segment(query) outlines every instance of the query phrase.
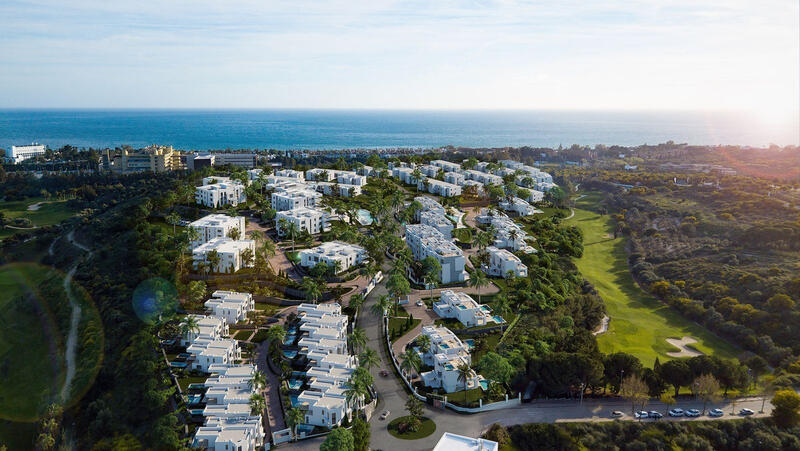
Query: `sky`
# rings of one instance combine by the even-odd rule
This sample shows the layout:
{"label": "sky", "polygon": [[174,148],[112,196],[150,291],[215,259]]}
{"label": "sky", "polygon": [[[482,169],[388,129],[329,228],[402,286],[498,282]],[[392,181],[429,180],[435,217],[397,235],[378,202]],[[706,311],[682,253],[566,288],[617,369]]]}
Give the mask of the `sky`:
{"label": "sky", "polygon": [[752,112],[765,121],[795,119],[800,101],[800,13],[798,0],[601,0],[517,1],[513,0],[433,1],[350,0],[230,1],[208,0],[114,1],[29,1],[5,0],[0,3],[0,108],[371,108],[394,109],[625,109],[727,110]]}

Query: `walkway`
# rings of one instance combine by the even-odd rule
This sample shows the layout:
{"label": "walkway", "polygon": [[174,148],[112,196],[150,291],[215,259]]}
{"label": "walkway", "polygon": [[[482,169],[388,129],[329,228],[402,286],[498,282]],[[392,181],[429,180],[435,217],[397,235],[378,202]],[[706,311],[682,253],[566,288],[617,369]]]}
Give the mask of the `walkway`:
{"label": "walkway", "polygon": [[[75,299],[71,286],[71,282],[80,261],[76,261],[63,280],[63,288],[69,300],[72,311],[70,319],[70,329],[67,337],[65,354],[66,370],[65,378],[60,395],[62,402],[68,402],[72,383],[76,370],[76,352],[78,336],[78,329],[81,317],[81,308]],[[74,230],[71,230],[67,236],[68,241],[74,246],[88,253],[88,257],[92,257],[92,251],[87,247],[80,244],[74,238]],[[52,245],[50,248],[52,252]]]}
{"label": "walkway", "polygon": [[273,373],[267,362],[269,347],[269,341],[264,341],[256,348],[256,357],[255,362],[258,369],[265,375],[267,382],[266,386],[262,391],[266,401],[266,415],[267,419],[265,433],[271,438],[272,432],[278,431],[286,428],[283,412],[281,408],[280,393],[280,380],[279,376]]}

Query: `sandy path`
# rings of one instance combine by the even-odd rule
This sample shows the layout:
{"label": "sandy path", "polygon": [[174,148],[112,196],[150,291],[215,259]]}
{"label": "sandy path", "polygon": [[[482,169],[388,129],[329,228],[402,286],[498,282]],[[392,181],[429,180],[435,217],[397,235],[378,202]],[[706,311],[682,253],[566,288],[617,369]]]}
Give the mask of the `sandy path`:
{"label": "sandy path", "polygon": [[[77,269],[79,262],[76,262],[64,278],[63,287],[68,297],[72,311],[70,322],[70,330],[67,338],[65,355],[66,367],[66,374],[64,383],[61,392],[61,397],[64,402],[68,401],[69,396],[76,369],[76,356],[77,338],[78,329],[81,317],[81,308],[75,299],[71,287],[71,281]],[[74,230],[67,235],[68,241],[76,247],[86,252],[91,256],[92,250],[74,240]]]}
{"label": "sandy path", "polygon": [[687,345],[697,343],[697,340],[689,336],[685,336],[679,340],[678,339],[670,338],[665,339],[668,343],[680,349],[680,352],[667,352],[667,355],[671,357],[693,357],[703,355],[703,353],[694,349],[688,347]]}
{"label": "sandy path", "polygon": [[601,321],[601,323],[597,330],[593,331],[592,333],[596,336],[604,333],[607,332],[610,320],[610,317],[606,315],[605,314]]}

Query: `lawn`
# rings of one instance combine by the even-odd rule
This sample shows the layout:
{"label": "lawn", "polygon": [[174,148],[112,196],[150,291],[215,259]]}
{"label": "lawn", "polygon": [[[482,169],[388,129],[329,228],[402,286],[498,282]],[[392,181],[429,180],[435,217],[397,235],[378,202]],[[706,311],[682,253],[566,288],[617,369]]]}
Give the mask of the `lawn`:
{"label": "lawn", "polygon": [[233,337],[234,339],[239,340],[246,340],[252,335],[254,331],[251,329],[245,329],[243,330],[239,330]]}
{"label": "lawn", "polygon": [[[49,268],[31,264],[17,264],[0,267],[0,314],[0,381],[0,419],[5,420],[30,422],[35,421],[48,405],[55,400],[64,381],[64,366],[62,357],[64,336],[49,312],[47,303],[41,299],[37,287],[41,285],[50,273]],[[24,425],[2,421],[4,427],[0,428],[0,442],[13,447],[13,444],[32,443],[33,437],[27,436],[32,430]],[[27,299],[21,297],[26,292],[31,294]],[[24,449],[30,446],[24,446],[17,449]]]}
{"label": "lawn", "polygon": [[738,356],[738,349],[695,323],[682,317],[679,313],[646,293],[636,285],[629,271],[623,237],[613,239],[613,230],[610,217],[600,215],[588,210],[600,200],[598,195],[588,195],[578,201],[574,216],[565,223],[578,226],[584,234],[584,254],[576,263],[583,276],[593,284],[603,299],[610,319],[609,330],[597,338],[601,351],[608,353],[622,351],[635,355],[647,366],[651,366],[657,356],[662,362],[671,359],[666,353],[679,350],[668,343],[664,339],[691,336],[699,341],[692,347],[706,354],[729,358]]}
{"label": "lawn", "polygon": [[412,319],[410,327],[405,330],[405,326],[407,323],[407,316],[405,317],[390,317],[388,325],[389,325],[389,333],[391,338],[393,332],[395,335],[392,341],[393,343],[398,339],[415,328],[422,320],[416,318]]}
{"label": "lawn", "polygon": [[[44,198],[31,198],[23,201],[4,202],[0,203],[0,210],[8,221],[18,218],[26,218],[30,220],[33,226],[44,226],[56,224],[75,215],[75,211],[69,208],[66,200],[48,200]],[[6,227],[3,227],[0,231],[0,239],[8,237],[20,231]],[[28,206],[45,201],[38,210],[28,210]]]}
{"label": "lawn", "polygon": [[189,385],[195,383],[205,383],[208,377],[205,376],[185,376],[178,376],[178,383],[183,393],[186,393]]}
{"label": "lawn", "polygon": [[[467,407],[477,407],[479,400],[483,398],[484,393],[481,387],[472,389],[459,391],[450,393],[447,394],[447,401],[454,404]],[[466,405],[465,402],[465,395],[466,397]]]}
{"label": "lawn", "polygon": [[399,417],[391,421],[387,427],[390,434],[394,437],[406,440],[415,440],[427,437],[434,433],[436,429],[435,423],[430,419],[426,417],[422,417],[421,425],[417,431],[413,432],[405,432],[403,433],[399,432],[399,428],[400,424],[410,420],[411,416],[405,416],[403,417]]}

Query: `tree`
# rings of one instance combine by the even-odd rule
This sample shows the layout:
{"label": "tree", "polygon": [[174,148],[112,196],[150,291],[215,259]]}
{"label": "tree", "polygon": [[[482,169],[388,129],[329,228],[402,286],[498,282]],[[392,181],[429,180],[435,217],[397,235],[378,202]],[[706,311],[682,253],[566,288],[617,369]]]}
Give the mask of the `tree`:
{"label": "tree", "polygon": [[463,384],[464,392],[464,402],[466,406],[467,400],[467,383],[471,378],[473,373],[471,367],[465,362],[463,362],[457,366],[458,381]]}
{"label": "tree", "polygon": [[424,354],[428,353],[430,349],[432,341],[431,340],[430,336],[425,334],[421,334],[417,339],[418,346],[422,352]]}
{"label": "tree", "polygon": [[206,253],[206,259],[209,264],[209,268],[211,272],[221,272],[221,268],[219,266],[221,259],[220,255],[216,249],[212,249]]}
{"label": "tree", "polygon": [[259,393],[255,393],[250,396],[249,401],[250,408],[253,415],[261,415],[266,407],[266,401],[263,395]]}
{"label": "tree", "polygon": [[632,404],[632,413],[635,412],[637,404],[645,402],[648,398],[648,386],[641,378],[634,374],[632,374],[623,379],[620,389],[620,394]]}
{"label": "tree", "polygon": [[318,299],[321,295],[321,291],[320,284],[315,280],[311,278],[307,277],[303,277],[301,284],[301,289],[304,291],[306,300],[316,304]]}
{"label": "tree", "polygon": [[488,278],[484,272],[480,270],[475,270],[471,275],[469,285],[477,289],[478,297],[478,303],[482,302],[481,301],[481,288],[489,284]]}
{"label": "tree", "polygon": [[358,311],[365,302],[365,297],[361,294],[353,294],[350,298],[349,302],[349,306],[354,310],[354,315],[358,316]]}
{"label": "tree", "polygon": [[494,352],[487,352],[481,359],[476,367],[477,371],[490,380],[497,382],[504,385],[508,384],[515,370],[506,358]]}
{"label": "tree", "polygon": [[367,339],[366,334],[363,328],[356,327],[348,336],[348,339],[353,347],[354,351],[358,351],[366,345]]}
{"label": "tree", "polygon": [[248,383],[251,389],[260,390],[266,387],[267,383],[266,375],[262,372],[257,370],[253,373],[253,377]]}
{"label": "tree", "polygon": [[194,315],[187,315],[179,325],[179,332],[182,337],[188,338],[192,334],[199,333],[200,328],[199,327],[198,317]]}
{"label": "tree", "polygon": [[709,374],[705,374],[696,378],[692,384],[692,388],[693,394],[703,400],[703,414],[704,416],[708,401],[712,402],[719,397],[718,393],[720,389],[720,385],[716,378]]}
{"label": "tree", "polygon": [[364,420],[357,416],[353,422],[351,431],[354,441],[354,451],[369,451],[370,438],[371,434],[369,426]]}
{"label": "tree", "polygon": [[253,263],[253,258],[254,258],[252,249],[248,248],[247,248],[242,251],[240,256],[243,266],[250,267]]}
{"label": "tree", "polygon": [[612,354],[606,355],[603,360],[604,368],[604,382],[611,386],[612,393],[618,393],[620,389],[620,385],[624,376],[638,374],[642,371],[642,364],[636,356],[622,352],[618,352]]}
{"label": "tree", "polygon": [[242,232],[241,232],[238,227],[234,227],[229,230],[228,234],[227,234],[229,238],[235,241],[240,239],[241,235]]}
{"label": "tree", "polygon": [[510,302],[508,298],[505,294],[501,293],[496,296],[493,305],[493,310],[495,314],[505,317],[512,312],[511,306]]}
{"label": "tree", "polygon": [[431,255],[422,260],[423,278],[429,286],[430,292],[430,297],[433,298],[433,288],[441,281],[441,272],[442,270],[441,265],[437,259]]}
{"label": "tree", "polygon": [[267,331],[266,337],[270,342],[270,350],[273,355],[277,354],[277,351],[285,339],[286,335],[286,332],[283,326],[277,324],[270,327]]}
{"label": "tree", "polygon": [[370,306],[370,311],[376,316],[383,318],[383,317],[391,306],[392,303],[388,295],[383,295],[378,298],[375,304]]}
{"label": "tree", "polygon": [[786,428],[800,424],[800,412],[797,411],[800,409],[800,396],[793,390],[788,389],[777,391],[773,397],[772,402],[774,407],[772,413],[772,418],[776,425]]}
{"label": "tree", "polygon": [[659,376],[668,384],[673,385],[675,392],[675,396],[677,396],[681,387],[688,385],[692,382],[692,374],[691,370],[685,361],[681,360],[671,360],[661,365],[659,372]]}
{"label": "tree", "polygon": [[390,276],[386,284],[387,289],[395,299],[395,314],[396,316],[399,306],[399,301],[401,296],[409,294],[411,290],[409,281],[406,279],[405,275],[395,270]]}
{"label": "tree", "polygon": [[341,427],[333,428],[325,440],[320,446],[320,451],[353,451],[355,447],[354,438],[350,430]]}
{"label": "tree", "polygon": [[173,226],[173,235],[177,234],[176,233],[176,226],[180,223],[181,219],[179,215],[175,212],[173,212],[168,215],[167,215],[165,219],[167,223]]}
{"label": "tree", "polygon": [[296,407],[293,407],[286,412],[286,420],[287,424],[292,430],[293,436],[296,440],[297,436],[296,427],[304,421],[304,414],[302,410]]}
{"label": "tree", "polygon": [[407,377],[411,378],[412,371],[419,372],[421,365],[421,360],[418,354],[412,349],[408,349],[399,356],[402,361],[399,366],[406,376]]}
{"label": "tree", "polygon": [[373,367],[376,367],[380,365],[380,360],[376,351],[370,348],[365,348],[359,355],[359,364],[369,370]]}
{"label": "tree", "polygon": [[205,282],[197,280],[199,281],[190,281],[187,286],[187,296],[190,302],[195,303],[200,301],[205,297],[207,292],[207,288]]}
{"label": "tree", "polygon": [[414,396],[410,396],[406,402],[405,407],[411,417],[418,422],[421,422],[424,414],[424,404]]}

